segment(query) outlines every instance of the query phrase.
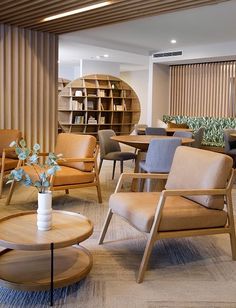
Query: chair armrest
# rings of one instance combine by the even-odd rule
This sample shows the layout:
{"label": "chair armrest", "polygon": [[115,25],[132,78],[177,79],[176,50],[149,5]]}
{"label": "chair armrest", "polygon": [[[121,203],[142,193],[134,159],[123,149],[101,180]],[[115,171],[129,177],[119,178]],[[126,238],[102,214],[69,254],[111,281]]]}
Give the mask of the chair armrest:
{"label": "chair armrest", "polygon": [[168,174],[158,173],[122,173],[119,179],[114,193],[116,193],[121,190],[121,188],[124,182],[128,179],[166,179],[168,178]]}
{"label": "chair armrest", "polygon": [[11,152],[15,153],[15,149],[11,147],[7,147],[9,148],[5,148],[4,147],[3,152],[8,153],[13,153]]}
{"label": "chair armrest", "polygon": [[225,195],[227,191],[226,189],[177,189],[173,190],[165,190],[161,193],[163,193],[163,196],[182,196],[199,195]]}
{"label": "chair armrest", "polygon": [[67,162],[66,163],[70,162],[68,163],[73,162],[94,162],[94,158],[62,158],[58,160],[58,164],[63,163]]}

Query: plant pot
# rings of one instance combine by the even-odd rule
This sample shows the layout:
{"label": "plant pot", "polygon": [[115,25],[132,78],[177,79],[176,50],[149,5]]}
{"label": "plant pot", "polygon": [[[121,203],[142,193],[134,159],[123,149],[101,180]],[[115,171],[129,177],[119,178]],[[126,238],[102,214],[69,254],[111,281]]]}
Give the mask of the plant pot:
{"label": "plant pot", "polygon": [[51,192],[47,192],[45,193],[38,193],[38,201],[37,220],[37,224],[38,230],[45,231],[50,230],[52,227],[52,194]]}

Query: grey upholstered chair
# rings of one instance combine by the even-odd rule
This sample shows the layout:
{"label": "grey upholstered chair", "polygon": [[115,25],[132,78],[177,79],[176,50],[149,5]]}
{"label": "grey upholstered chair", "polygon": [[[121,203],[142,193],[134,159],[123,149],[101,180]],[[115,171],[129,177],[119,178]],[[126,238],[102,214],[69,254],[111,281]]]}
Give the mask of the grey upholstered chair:
{"label": "grey upholstered chair", "polygon": [[193,137],[194,138],[194,142],[190,145],[193,147],[197,148],[201,148],[201,146],[205,130],[205,127],[200,127],[195,133]]}
{"label": "grey upholstered chair", "polygon": [[[177,147],[181,145],[181,138],[168,138],[164,139],[155,139],[151,140],[150,145],[149,145],[145,161],[141,161],[139,165],[140,169],[141,172],[154,173],[169,173],[172,163],[174,155],[175,152]],[[147,180],[147,191],[151,190],[151,179]]]}
{"label": "grey upholstered chair", "polygon": [[[110,197],[109,202],[109,210],[99,240],[99,244],[102,244],[113,214],[120,216],[133,227],[147,236],[147,243],[140,266],[137,281],[139,283],[143,281],[144,276],[154,244],[160,240],[175,238],[220,234],[229,235],[233,260],[236,260],[236,243],[232,199],[232,188],[234,177],[234,171],[232,168],[232,158],[223,154],[180,145],[176,150],[171,168],[165,188],[162,192],[138,192],[122,191],[125,182],[130,180],[150,177],[155,178],[163,178],[164,174],[155,174],[123,173],[120,178],[115,191]],[[114,242],[112,242],[111,249],[114,248]],[[222,252],[227,255],[226,251]]]}
{"label": "grey upholstered chair", "polygon": [[106,160],[113,160],[113,166],[112,179],[114,179],[114,175],[115,171],[116,161],[120,161],[120,172],[123,173],[123,161],[132,159],[136,159],[136,155],[135,153],[127,152],[122,152],[119,143],[116,141],[111,139],[111,137],[116,135],[114,131],[110,129],[106,129],[108,130],[100,130],[99,129],[98,134],[100,149],[100,155],[99,174],[101,169],[104,158]]}
{"label": "grey upholstered chair", "polygon": [[236,134],[236,129],[225,129],[224,132],[224,137],[225,147],[224,149],[226,154],[230,155],[233,158],[234,162],[234,168],[236,165],[236,138],[230,135],[233,133]]}
{"label": "grey upholstered chair", "polygon": [[184,131],[175,131],[173,135],[174,137],[187,138],[192,138],[193,135],[192,132]]}
{"label": "grey upholstered chair", "polygon": [[146,135],[161,135],[163,136],[167,135],[165,128],[155,127],[147,127],[145,131]]}

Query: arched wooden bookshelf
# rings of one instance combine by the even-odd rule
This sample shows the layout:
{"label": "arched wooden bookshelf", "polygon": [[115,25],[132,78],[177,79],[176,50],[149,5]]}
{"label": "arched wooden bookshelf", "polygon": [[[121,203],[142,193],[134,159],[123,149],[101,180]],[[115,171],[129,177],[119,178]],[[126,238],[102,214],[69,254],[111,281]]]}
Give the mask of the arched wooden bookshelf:
{"label": "arched wooden bookshelf", "polygon": [[98,130],[103,129],[113,129],[118,135],[125,134],[129,134],[133,129],[135,124],[138,123],[140,115],[140,102],[135,92],[127,83],[120,79],[109,75],[89,75],[72,81],[63,88],[59,96],[59,110],[58,119],[63,131],[68,132],[82,134],[90,134],[97,135]]}

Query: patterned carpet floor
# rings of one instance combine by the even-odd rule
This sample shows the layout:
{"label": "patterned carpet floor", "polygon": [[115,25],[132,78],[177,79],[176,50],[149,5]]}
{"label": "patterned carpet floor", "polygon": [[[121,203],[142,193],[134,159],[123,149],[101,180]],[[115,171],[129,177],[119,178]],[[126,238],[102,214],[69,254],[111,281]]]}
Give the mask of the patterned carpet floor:
{"label": "patterned carpet floor", "polygon": [[[94,188],[72,190],[68,196],[61,192],[55,193],[53,200],[53,208],[82,213],[94,222],[94,234],[81,245],[90,250],[93,256],[93,268],[87,277],[79,283],[54,291],[55,307],[82,308],[121,308],[125,307],[134,308],[216,308],[236,308],[236,262],[232,262],[229,239],[227,235],[220,235],[190,238],[165,240],[157,242],[153,251],[143,284],[137,284],[135,280],[146,242],[145,237],[119,218],[113,217],[104,245],[98,246],[97,241],[107,212],[109,195],[113,192],[119,176],[117,171],[115,180],[111,182],[111,164],[105,164],[101,173],[102,192],[104,201],[102,205],[97,203],[96,192]],[[0,307],[49,307],[49,292],[35,292],[17,291],[5,288],[0,288]],[[30,188],[18,187],[9,206],[4,205],[5,198],[0,200],[0,217],[14,213],[18,211],[36,209],[37,203],[37,191]],[[126,165],[125,170],[130,171],[133,165]],[[234,190],[234,202],[236,206],[236,190]]]}

